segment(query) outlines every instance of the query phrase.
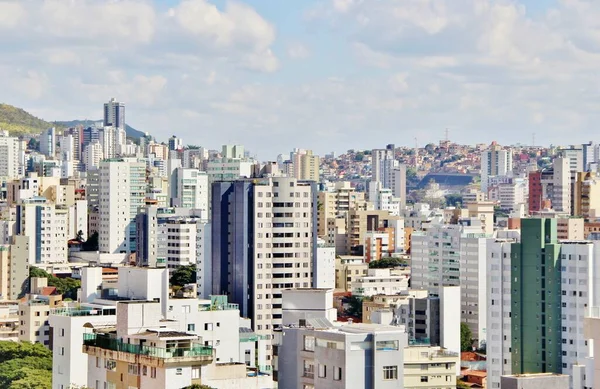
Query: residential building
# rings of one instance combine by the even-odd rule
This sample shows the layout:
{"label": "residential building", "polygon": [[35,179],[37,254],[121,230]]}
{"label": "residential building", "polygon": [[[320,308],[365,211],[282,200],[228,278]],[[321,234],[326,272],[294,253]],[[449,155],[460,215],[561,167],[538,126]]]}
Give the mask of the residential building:
{"label": "residential building", "polygon": [[17,234],[30,237],[28,255],[28,264],[53,263],[62,263],[67,262],[67,242],[70,237],[68,235],[68,208],[51,204],[45,197],[34,197],[24,200],[21,204],[17,205],[16,213],[17,225]]}
{"label": "residential building", "polygon": [[178,151],[183,149],[183,140],[174,135],[168,139],[168,147],[170,151]]}
{"label": "residential building", "polygon": [[388,228],[396,226],[396,222],[402,218],[399,216],[394,216],[389,213],[389,211],[375,210],[350,210],[348,213],[348,226],[346,232],[348,236],[347,242],[348,246],[346,251],[354,255],[364,255],[364,248],[365,236],[368,231],[376,231],[382,228]]}
{"label": "residential building", "polygon": [[254,162],[251,161],[244,158],[231,158],[221,157],[223,158],[212,159],[207,162],[206,173],[208,174],[210,183],[221,181],[230,181],[242,178],[248,178],[252,177],[252,174]]}
{"label": "residential building", "polygon": [[21,175],[20,160],[20,146],[18,138],[8,136],[8,131],[0,131],[0,177],[13,178],[17,178]]}
{"label": "residential building", "polygon": [[488,177],[493,176],[508,176],[512,174],[513,166],[513,152],[509,149],[505,149],[494,141],[488,149],[481,153],[481,174],[482,192],[486,193],[487,189]]}
{"label": "residential building", "polygon": [[56,308],[62,305],[62,296],[56,293],[55,288],[51,287],[47,287],[47,278],[31,278],[31,291],[26,300],[19,303],[19,319],[20,323],[19,330],[19,341],[25,341],[33,343],[39,343],[49,348],[50,346],[50,329],[48,320],[51,309]]}
{"label": "residential building", "polygon": [[600,177],[594,172],[578,172],[575,177],[575,182],[573,186],[573,215],[582,217],[588,220],[600,217]]}
{"label": "residential building", "polygon": [[139,207],[143,205],[145,194],[146,167],[144,162],[140,162],[135,159],[113,159],[100,162],[99,183],[99,214],[100,218],[99,233],[99,251],[105,253],[130,253],[136,250],[136,227],[135,220]]}
{"label": "residential building", "polygon": [[99,168],[100,162],[104,158],[102,144],[98,141],[93,141],[86,146],[83,152],[82,162],[84,163],[85,169],[87,171]]}
{"label": "residential building", "polygon": [[392,170],[399,166],[394,154],[395,146],[391,144],[384,149],[373,149],[371,153],[372,164],[371,173],[371,182],[380,182],[384,188],[392,188],[390,180]]}
{"label": "residential building", "polygon": [[366,206],[365,201],[365,192],[358,192],[352,187],[350,182],[336,182],[332,191],[320,191],[318,194],[318,236],[322,238],[326,237],[328,233],[328,219],[334,219],[340,215],[346,216],[350,209],[356,209],[360,207],[364,208]]}
{"label": "residential building", "polygon": [[569,376],[563,374],[543,373],[539,373],[535,374],[527,374],[507,375],[501,377],[501,389],[536,389],[540,388],[555,389],[569,389]]}
{"label": "residential building", "polygon": [[341,256],[336,259],[335,271],[336,275],[336,283],[335,288],[341,290],[348,292],[352,291],[352,282],[358,278],[366,276],[370,265],[364,261],[362,256]]}
{"label": "residential building", "polygon": [[319,169],[320,161],[319,156],[313,154],[312,150],[294,149],[290,154],[290,160],[293,165],[293,177],[299,180],[308,180],[318,182],[319,180]]}
{"label": "residential building", "polygon": [[5,300],[16,300],[24,295],[28,289],[29,271],[30,243],[33,239],[29,236],[13,235],[10,239],[11,244],[0,245],[0,297]]}
{"label": "residential building", "polygon": [[104,103],[104,110],[103,125],[106,127],[110,126],[119,129],[124,130],[126,129],[125,116],[125,104],[122,102],[118,102],[115,98],[111,98],[108,103]]}
{"label": "residential building", "polygon": [[170,177],[171,201],[171,206],[175,207],[190,208],[201,210],[203,218],[209,218],[209,187],[207,174],[196,169],[188,169],[179,167],[174,170]]}
{"label": "residential building", "polygon": [[380,294],[398,294],[408,290],[409,278],[409,271],[397,271],[389,269],[368,269],[367,276],[359,276],[352,281],[352,294],[358,296],[369,297]]}
{"label": "residential building", "polygon": [[335,327],[324,318],[305,319],[293,327],[283,327],[276,335],[276,359],[278,387],[282,389],[310,387],[316,389],[358,387],[367,389],[403,387],[404,377],[404,349],[407,345],[407,336],[402,327],[367,324],[352,324]]}
{"label": "residential building", "polygon": [[227,294],[233,303],[239,304],[241,315],[252,319],[253,329],[260,335],[271,336],[273,328],[281,325],[281,290],[289,288],[312,288],[314,280],[311,274],[316,269],[317,247],[316,224],[317,202],[316,183],[301,181],[286,177],[271,177],[253,181],[215,182],[212,187],[212,270],[213,294]]}
{"label": "residential building", "polygon": [[336,279],[335,271],[336,255],[335,246],[329,245],[323,239],[318,239],[317,244],[315,266],[313,270],[313,286],[317,288],[335,289]]}
{"label": "residential building", "polygon": [[364,250],[365,262],[369,263],[373,261],[379,260],[385,257],[391,257],[396,252],[395,233],[395,228],[386,228],[379,231],[370,231],[365,234]]}
{"label": "residential building", "polygon": [[456,388],[456,371],[460,364],[460,358],[459,353],[446,350],[438,346],[411,346],[404,348],[403,369],[403,386],[406,388],[427,388],[452,389]]}
{"label": "residential building", "polygon": [[57,141],[56,136],[56,132],[55,128],[50,128],[43,131],[40,135],[39,147],[40,153],[50,158],[54,158],[56,153],[56,147]]}

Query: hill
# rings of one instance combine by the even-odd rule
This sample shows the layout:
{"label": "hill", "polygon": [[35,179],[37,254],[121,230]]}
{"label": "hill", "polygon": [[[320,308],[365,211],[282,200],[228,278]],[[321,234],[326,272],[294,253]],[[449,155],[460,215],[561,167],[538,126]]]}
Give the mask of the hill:
{"label": "hill", "polygon": [[0,103],[0,129],[9,131],[11,135],[17,136],[27,134],[38,134],[44,130],[53,127],[62,127],[49,122],[47,122],[30,114],[24,110],[7,104]]}
{"label": "hill", "polygon": [[[102,122],[102,120],[80,120],[62,121],[48,122],[34,116],[20,108],[6,104],[0,103],[0,129],[9,131],[12,136],[29,135],[36,135],[49,128],[54,127],[59,130],[80,125],[88,125],[97,122]],[[126,124],[126,133],[128,138],[137,139],[146,134]]]}
{"label": "hill", "polygon": [[[68,121],[59,121],[53,122],[57,125],[65,128],[74,127],[80,125],[87,126],[93,123],[101,123],[103,120],[72,120]],[[126,134],[128,138],[137,139],[145,135],[145,133],[134,128],[126,124]]]}

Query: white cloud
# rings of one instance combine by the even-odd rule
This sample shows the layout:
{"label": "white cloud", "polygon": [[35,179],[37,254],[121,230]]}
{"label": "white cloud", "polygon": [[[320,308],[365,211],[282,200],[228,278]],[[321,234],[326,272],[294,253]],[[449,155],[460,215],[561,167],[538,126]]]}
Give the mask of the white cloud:
{"label": "white cloud", "polygon": [[304,59],[310,56],[310,52],[308,48],[304,45],[300,43],[289,44],[287,51],[288,56],[292,59]]}
{"label": "white cloud", "polygon": [[17,26],[21,22],[25,15],[25,11],[21,4],[15,2],[9,1],[0,1],[0,28],[13,28]]}

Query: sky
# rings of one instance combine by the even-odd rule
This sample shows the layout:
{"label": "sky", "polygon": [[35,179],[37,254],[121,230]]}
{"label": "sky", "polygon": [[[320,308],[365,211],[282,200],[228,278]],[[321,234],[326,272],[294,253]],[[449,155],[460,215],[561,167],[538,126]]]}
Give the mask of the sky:
{"label": "sky", "polygon": [[296,147],[310,149],[320,154],[383,147],[389,143],[409,146],[442,140],[447,129],[451,140],[461,143],[531,144],[533,136],[540,145],[581,143],[596,139],[600,108],[600,2],[591,0],[209,0],[0,0],[0,102],[18,106],[46,120],[100,119],[104,102],[113,97],[126,103],[126,123],[163,141],[175,134],[187,143],[215,149],[226,143],[242,144],[261,160],[271,159]]}

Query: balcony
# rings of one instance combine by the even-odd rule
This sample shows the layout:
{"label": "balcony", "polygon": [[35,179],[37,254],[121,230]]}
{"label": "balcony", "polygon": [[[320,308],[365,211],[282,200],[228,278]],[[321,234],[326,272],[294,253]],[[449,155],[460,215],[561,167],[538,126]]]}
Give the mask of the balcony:
{"label": "balcony", "polygon": [[184,363],[192,365],[212,363],[213,357],[213,348],[190,342],[187,346],[181,347],[174,346],[165,348],[125,343],[120,340],[102,334],[88,333],[83,336],[83,352],[91,355],[125,361],[132,363],[143,363],[148,365],[161,367],[167,364],[179,364]]}

